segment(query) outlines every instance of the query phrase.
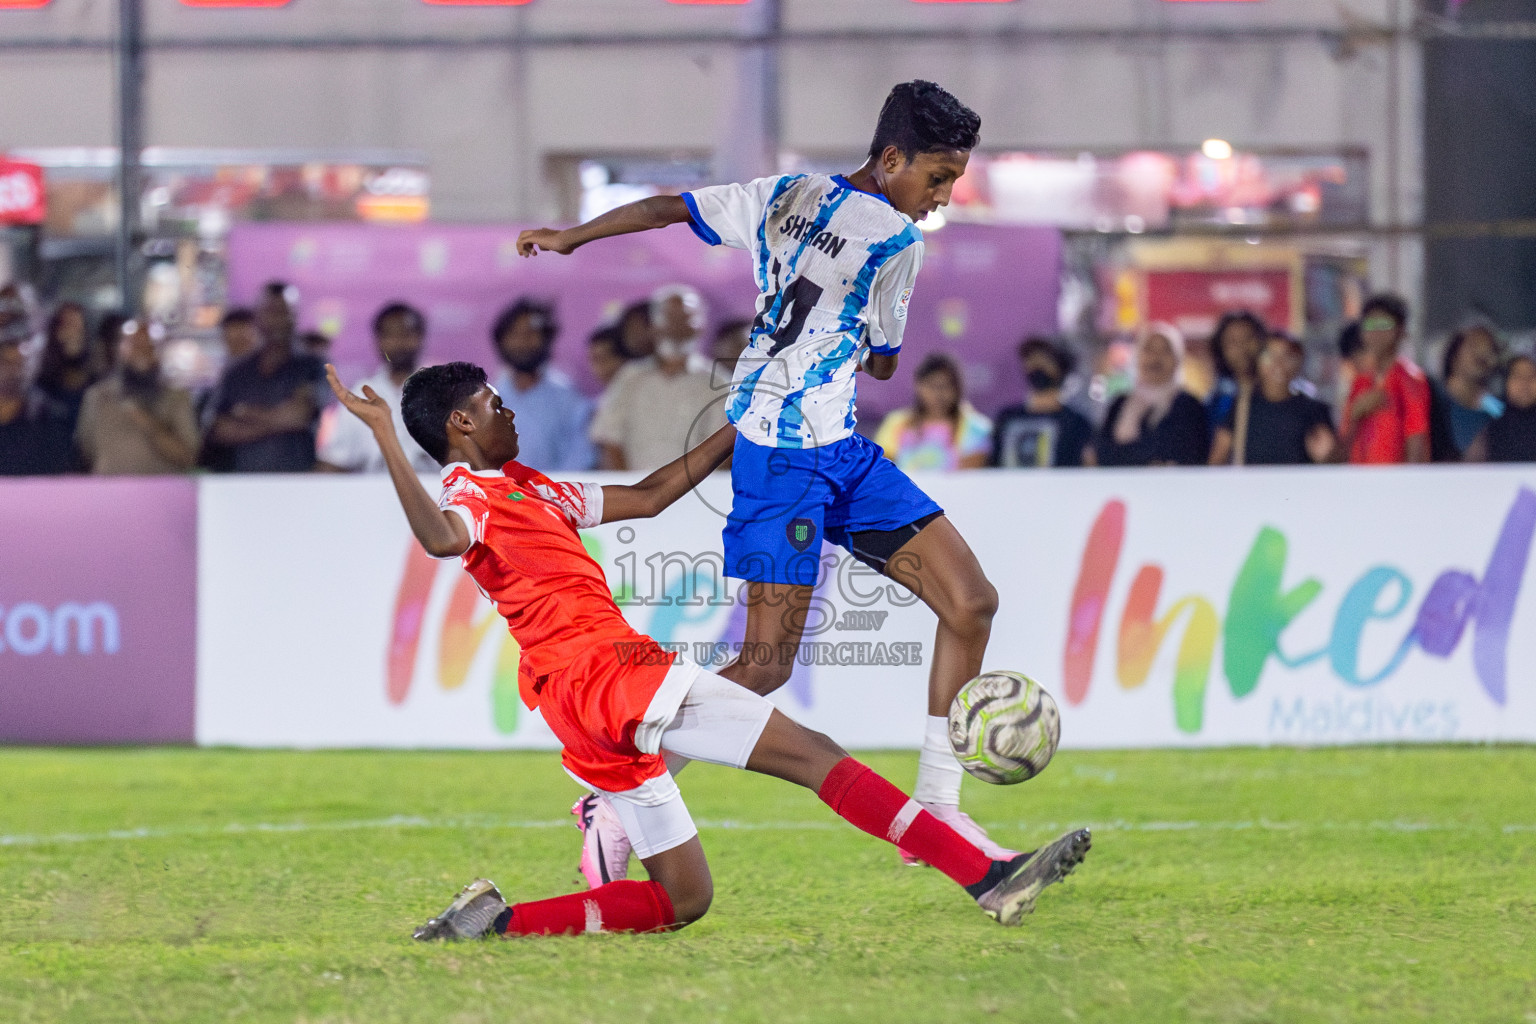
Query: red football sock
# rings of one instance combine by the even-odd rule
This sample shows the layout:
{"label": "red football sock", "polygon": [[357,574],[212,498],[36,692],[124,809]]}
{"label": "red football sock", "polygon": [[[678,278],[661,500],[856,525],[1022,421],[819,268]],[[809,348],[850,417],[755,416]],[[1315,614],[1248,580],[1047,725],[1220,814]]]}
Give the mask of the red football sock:
{"label": "red football sock", "polygon": [[847,757],[834,766],[820,788],[819,797],[836,812],[861,830],[892,843],[932,865],[962,886],[974,885],[987,875],[993,863],[986,855],[949,827],[935,818],[895,786],[852,757]]}
{"label": "red football sock", "polygon": [[568,934],[588,932],[643,932],[665,930],[675,923],[674,909],[667,893],[661,885],[652,881],[624,880],[609,883],[588,891],[578,892],[540,901],[512,905],[502,933],[510,936]]}

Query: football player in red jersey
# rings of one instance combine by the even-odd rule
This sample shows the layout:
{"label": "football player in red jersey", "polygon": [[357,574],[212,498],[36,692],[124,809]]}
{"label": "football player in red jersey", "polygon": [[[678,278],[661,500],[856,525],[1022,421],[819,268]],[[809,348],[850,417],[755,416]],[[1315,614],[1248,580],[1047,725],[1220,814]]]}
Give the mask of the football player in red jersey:
{"label": "football player in red jersey", "polygon": [[524,703],[538,709],[563,746],[562,765],[578,783],[609,797],[650,879],[621,880],[546,900],[508,904],[488,879],[473,880],[443,912],[414,931],[417,939],[668,930],[699,920],[710,904],[713,885],[701,842],[661,751],[774,776],[810,788],[852,825],[919,855],[963,887],[988,915],[1006,925],[1018,924],[1044,887],[1062,879],[1082,860],[1091,843],[1087,829],[1075,830],[1032,853],[995,861],[826,737],[796,724],[754,692],[676,658],[631,628],[612,599],[603,570],[586,552],[577,529],[611,521],[656,516],[731,455],[736,433],[729,425],[683,456],[631,486],[556,483],[519,462],[514,416],[477,366],[461,362],[420,369],[404,384],[402,416],[412,437],[444,467],[442,495],[435,500],[422,485],[395,435],[387,403],[366,386],[361,397],[346,389],[330,366],[327,379],[340,402],[371,427],[412,530],[429,555],[459,559],[498,609],[521,648],[519,687]]}

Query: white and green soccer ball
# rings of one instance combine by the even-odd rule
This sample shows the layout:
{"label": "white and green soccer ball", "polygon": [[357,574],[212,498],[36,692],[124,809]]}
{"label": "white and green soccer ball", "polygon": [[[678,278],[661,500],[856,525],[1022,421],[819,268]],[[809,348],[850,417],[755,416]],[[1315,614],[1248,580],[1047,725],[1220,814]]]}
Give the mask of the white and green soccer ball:
{"label": "white and green soccer ball", "polygon": [[952,702],[948,718],[949,739],[955,756],[969,774],[995,785],[1013,785],[1027,780],[1042,772],[1056,751],[1060,733],[1059,709],[1053,698],[1036,682],[1020,673],[1009,671],[991,671],[974,678],[963,687]]}

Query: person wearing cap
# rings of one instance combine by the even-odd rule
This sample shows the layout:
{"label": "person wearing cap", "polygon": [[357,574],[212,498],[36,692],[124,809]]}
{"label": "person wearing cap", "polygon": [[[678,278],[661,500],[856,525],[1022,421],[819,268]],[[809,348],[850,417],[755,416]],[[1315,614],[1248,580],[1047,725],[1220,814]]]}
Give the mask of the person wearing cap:
{"label": "person wearing cap", "polygon": [[91,473],[101,475],[168,475],[188,472],[194,465],[198,451],[199,433],[191,395],[185,390],[170,386],[162,379],[158,345],[164,335],[157,324],[132,320],[123,324],[114,373],[89,388],[84,395],[74,440]]}

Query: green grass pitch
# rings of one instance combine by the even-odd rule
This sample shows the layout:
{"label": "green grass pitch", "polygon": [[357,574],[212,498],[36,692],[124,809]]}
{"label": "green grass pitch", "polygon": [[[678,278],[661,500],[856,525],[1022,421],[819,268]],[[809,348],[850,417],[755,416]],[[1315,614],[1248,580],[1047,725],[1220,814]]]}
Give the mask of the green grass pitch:
{"label": "green grass pitch", "polygon": [[[936,871],[899,867],[894,850],[840,822],[810,794],[770,780],[696,764],[681,778],[714,868],[717,896],[710,916],[682,933],[421,945],[408,934],[471,877],[486,873],[513,899],[549,897],[574,887],[578,836],[565,813],[576,792],[547,753],[248,752],[181,750],[0,750],[0,1021],[195,1022],[787,1021],[1536,1021],[1536,749],[1480,747],[1062,753],[1039,779],[1008,789],[967,782],[967,806],[1004,841],[1031,845],[1075,824],[1094,826],[1094,852],[1069,882],[1048,890],[1021,929],[998,928]],[[916,771],[913,754],[864,754],[866,761],[905,787]]]}

